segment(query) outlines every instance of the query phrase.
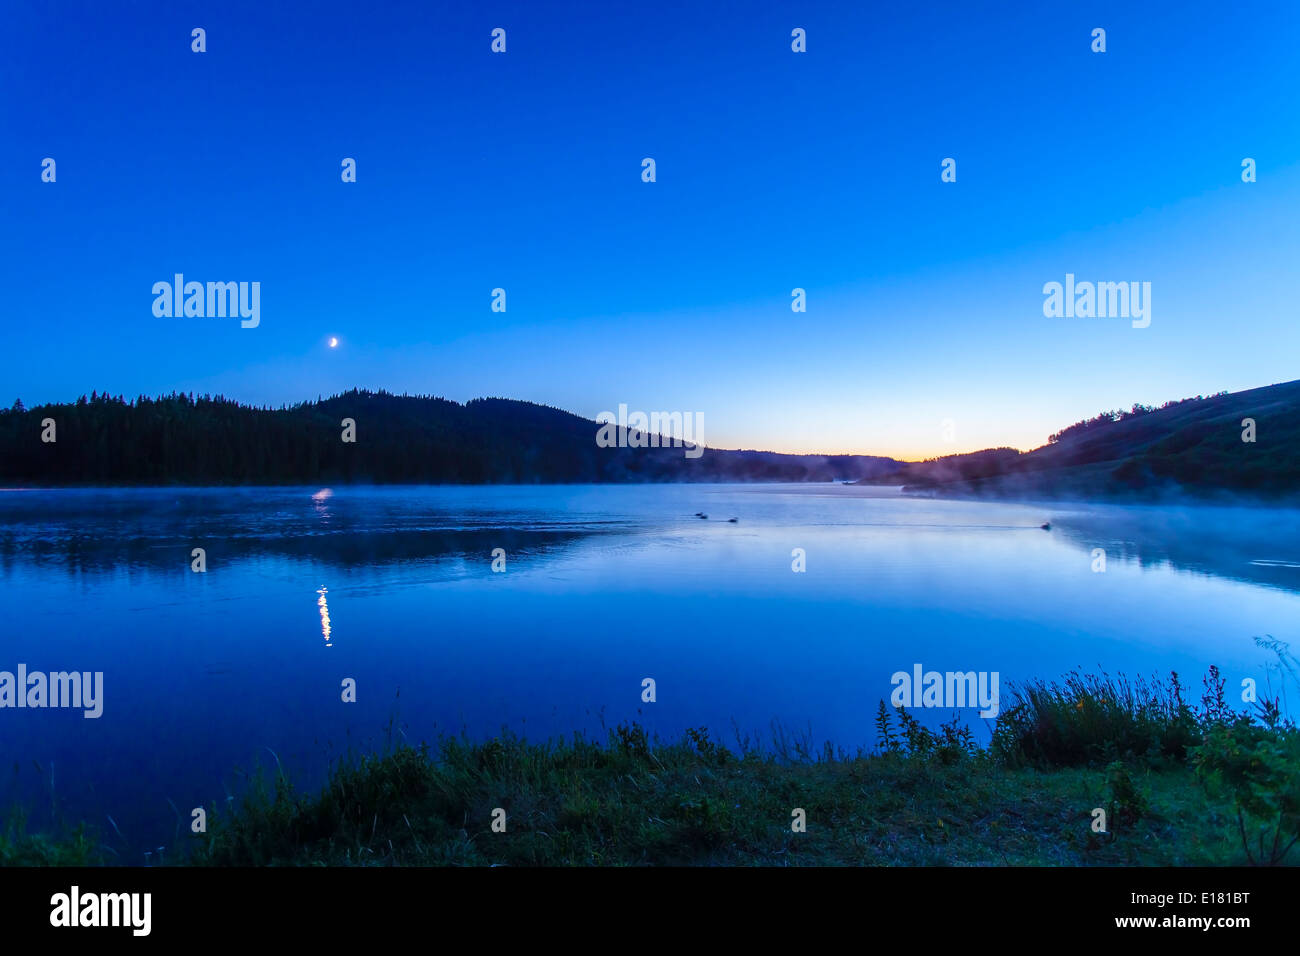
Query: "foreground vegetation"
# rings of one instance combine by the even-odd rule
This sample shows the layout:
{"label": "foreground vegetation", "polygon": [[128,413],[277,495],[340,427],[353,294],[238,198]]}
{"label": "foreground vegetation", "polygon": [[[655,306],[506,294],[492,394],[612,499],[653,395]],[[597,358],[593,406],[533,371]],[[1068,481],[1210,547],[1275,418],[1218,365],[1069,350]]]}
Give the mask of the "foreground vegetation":
{"label": "foreground vegetation", "polygon": [[[602,742],[581,737],[537,745],[508,734],[483,742],[445,738],[435,748],[400,746],[336,766],[320,793],[301,793],[278,771],[255,774],[242,802],[226,812],[211,808],[207,833],[193,836],[186,862],[199,865],[1226,865],[1294,863],[1300,826],[1300,735],[1278,699],[1260,701],[1249,714],[1234,712],[1225,702],[1223,681],[1212,668],[1198,708],[1187,703],[1178,676],[1152,682],[1073,674],[1060,683],[1016,686],[985,748],[956,719],[932,732],[905,711],[879,708],[877,750],[848,756],[779,734],[769,749],[739,739],[729,748],[701,729],[671,743],[650,739],[639,726],[619,726]],[[0,863],[47,865],[104,863],[102,849],[83,827],[54,839],[27,833],[16,819],[0,837]],[[806,832],[796,832],[797,809],[805,812]],[[1295,665],[1279,644],[1283,665]]]}

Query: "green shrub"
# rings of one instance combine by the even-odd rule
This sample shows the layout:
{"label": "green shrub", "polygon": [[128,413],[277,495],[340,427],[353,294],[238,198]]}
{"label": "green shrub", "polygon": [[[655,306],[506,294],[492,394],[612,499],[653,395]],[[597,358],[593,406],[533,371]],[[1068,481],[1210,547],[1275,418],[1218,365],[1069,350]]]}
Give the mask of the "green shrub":
{"label": "green shrub", "polygon": [[1150,812],[1149,795],[1135,783],[1128,768],[1122,761],[1115,761],[1106,768],[1110,799],[1107,814],[1112,829],[1130,828]]}
{"label": "green shrub", "polygon": [[1201,745],[1192,749],[1191,760],[1198,775],[1212,789],[1226,790],[1231,796],[1237,812],[1239,834],[1246,856],[1254,864],[1275,865],[1281,863],[1300,837],[1300,733],[1291,725],[1276,727],[1260,726],[1244,715],[1229,723],[1219,723],[1209,728]]}

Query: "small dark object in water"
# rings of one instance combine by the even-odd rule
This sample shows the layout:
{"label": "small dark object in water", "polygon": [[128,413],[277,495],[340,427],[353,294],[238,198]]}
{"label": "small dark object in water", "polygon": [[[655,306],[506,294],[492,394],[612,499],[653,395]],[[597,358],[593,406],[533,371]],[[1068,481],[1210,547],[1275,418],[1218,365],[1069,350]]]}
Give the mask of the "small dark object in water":
{"label": "small dark object in water", "polygon": [[706,520],[708,519],[708,515],[703,513],[697,513],[697,517],[701,519]]}
{"label": "small dark object in water", "polygon": [[734,517],[728,519],[729,523],[738,523],[738,518]]}
{"label": "small dark object in water", "polygon": [[1051,526],[1050,522],[1040,525],[1041,529],[1051,531]]}

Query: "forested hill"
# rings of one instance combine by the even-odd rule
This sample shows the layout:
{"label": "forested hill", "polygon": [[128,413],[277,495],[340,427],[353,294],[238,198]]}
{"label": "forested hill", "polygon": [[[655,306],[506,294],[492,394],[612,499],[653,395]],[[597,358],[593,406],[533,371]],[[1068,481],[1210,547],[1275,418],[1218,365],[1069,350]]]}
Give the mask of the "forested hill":
{"label": "forested hill", "polygon": [[[0,410],[0,482],[12,485],[132,484],[507,483],[731,481],[824,481],[868,478],[900,467],[894,459],[868,456],[806,456],[706,448],[698,458],[687,458],[683,448],[598,447],[597,423],[557,409],[521,401],[483,398],[462,404],[442,399],[353,390],[324,400],[278,409],[248,407],[226,399],[182,395],[130,400],[96,394],[73,403]],[[343,441],[343,419],[355,421],[355,442]],[[53,442],[43,441],[46,419],[54,420]]]}
{"label": "forested hill", "polygon": [[1061,430],[1045,445],[1028,453],[1002,448],[906,464],[896,472],[866,479],[867,483],[903,485],[906,491],[958,496],[1108,498],[1148,500],[1187,495],[1205,498],[1237,496],[1279,500],[1300,500],[1300,380],[1245,391],[1185,399],[1156,407],[1137,405],[1127,411],[1106,412]]}

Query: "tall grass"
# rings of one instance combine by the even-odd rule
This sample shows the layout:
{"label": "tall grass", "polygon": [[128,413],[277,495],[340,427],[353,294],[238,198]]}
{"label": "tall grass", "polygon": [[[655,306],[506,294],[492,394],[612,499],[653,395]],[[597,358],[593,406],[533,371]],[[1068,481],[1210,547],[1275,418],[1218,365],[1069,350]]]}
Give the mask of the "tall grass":
{"label": "tall grass", "polygon": [[[541,865],[1078,863],[1190,865],[1283,861],[1300,839],[1300,734],[1284,711],[1283,688],[1268,684],[1253,713],[1228,706],[1223,677],[1211,667],[1198,705],[1189,704],[1181,680],[1072,673],[1059,681],[1013,684],[988,746],[982,748],[957,716],[931,731],[905,710],[878,707],[878,749],[850,755],[776,727],[766,748],[738,732],[732,748],[698,728],[665,742],[636,725],[619,725],[601,739],[584,736],[534,743],[507,731],[484,742],[450,736],[428,746],[389,742],[382,752],[338,759],[318,792],[298,791],[276,763],[251,775],[241,797],[210,808],[208,833],[183,835],[187,846],[156,862],[216,865]],[[56,840],[28,833],[19,817],[0,833],[0,864],[93,863],[103,847],[78,829]],[[1285,643],[1260,640],[1279,654],[1278,681],[1292,679],[1300,670]],[[1111,826],[1101,837],[1092,831],[1090,813],[1105,806]],[[795,809],[806,812],[807,831],[791,829]],[[493,827],[502,810],[506,828]]]}
{"label": "tall grass", "polygon": [[1176,672],[1167,679],[1088,674],[1073,671],[1060,682],[1031,681],[1012,685],[1009,706],[1004,705],[990,744],[996,756],[1011,766],[1059,767],[1064,766],[1104,766],[1118,759],[1185,761],[1188,749],[1200,741],[1200,718],[1184,698],[1183,687]]}

